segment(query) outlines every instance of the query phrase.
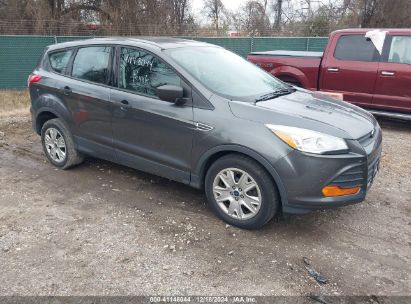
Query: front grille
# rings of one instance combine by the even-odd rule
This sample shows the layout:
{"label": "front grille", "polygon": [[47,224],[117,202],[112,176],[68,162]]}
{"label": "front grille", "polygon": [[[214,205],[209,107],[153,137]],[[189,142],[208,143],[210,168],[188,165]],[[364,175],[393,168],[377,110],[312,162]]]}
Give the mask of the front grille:
{"label": "front grille", "polygon": [[364,149],[367,153],[367,188],[371,187],[379,168],[380,158],[381,152],[380,145],[381,147],[382,137],[381,130],[377,125],[374,131],[364,137],[359,139],[360,144],[364,147]]}
{"label": "front grille", "polygon": [[376,153],[373,157],[368,160],[368,164],[367,181],[367,188],[369,188],[372,184],[374,180],[377,173],[378,173],[380,158],[380,154]]}
{"label": "front grille", "polygon": [[342,188],[361,187],[365,187],[369,188],[372,184],[378,171],[380,161],[381,145],[382,138],[381,131],[377,126],[374,131],[369,133],[358,140],[358,141],[363,147],[367,154],[367,163],[360,163],[347,169],[334,178],[330,184],[338,186]]}
{"label": "front grille", "polygon": [[381,144],[382,139],[382,135],[380,127],[377,124],[373,131],[370,132],[358,139],[358,141],[365,150],[367,154],[368,155],[372,154]]}

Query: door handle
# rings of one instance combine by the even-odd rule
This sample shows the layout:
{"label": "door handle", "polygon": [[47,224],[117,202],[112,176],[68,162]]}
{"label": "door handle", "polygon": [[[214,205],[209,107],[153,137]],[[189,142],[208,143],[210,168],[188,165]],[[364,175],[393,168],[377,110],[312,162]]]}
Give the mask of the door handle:
{"label": "door handle", "polygon": [[395,76],[395,72],[383,71],[382,70],[381,75],[386,76]]}
{"label": "door handle", "polygon": [[329,73],[330,72],[335,72],[333,73],[339,72],[339,68],[328,68]]}
{"label": "door handle", "polygon": [[123,110],[123,111],[128,109],[130,106],[128,101],[126,100],[121,100],[120,102],[121,106],[121,110]]}
{"label": "door handle", "polygon": [[63,94],[66,95],[70,95],[72,93],[72,89],[68,86],[65,86],[62,90]]}

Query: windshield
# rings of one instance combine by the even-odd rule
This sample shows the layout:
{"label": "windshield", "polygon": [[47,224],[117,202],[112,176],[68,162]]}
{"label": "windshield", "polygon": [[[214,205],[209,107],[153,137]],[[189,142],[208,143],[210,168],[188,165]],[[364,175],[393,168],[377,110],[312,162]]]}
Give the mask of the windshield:
{"label": "windshield", "polygon": [[287,88],[284,84],[258,67],[239,56],[231,52],[221,48],[215,47],[186,47],[180,48],[170,49],[166,51],[172,58],[175,61],[194,77],[209,89],[219,94],[233,98],[238,98],[243,99],[248,97],[252,98]]}

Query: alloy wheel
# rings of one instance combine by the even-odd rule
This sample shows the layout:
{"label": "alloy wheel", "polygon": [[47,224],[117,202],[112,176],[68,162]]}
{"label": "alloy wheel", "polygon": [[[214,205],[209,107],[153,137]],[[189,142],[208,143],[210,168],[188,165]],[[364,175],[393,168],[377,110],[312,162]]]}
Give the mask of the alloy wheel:
{"label": "alloy wheel", "polygon": [[45,147],[48,154],[52,160],[58,163],[62,163],[66,159],[66,155],[67,151],[66,144],[64,138],[60,132],[55,128],[48,128],[45,133],[44,140]]}
{"label": "alloy wheel", "polygon": [[214,197],[219,207],[229,216],[239,220],[245,220],[253,218],[260,211],[262,197],[259,186],[252,176],[243,170],[235,168],[228,168],[219,172],[216,176],[213,183],[213,191]]}

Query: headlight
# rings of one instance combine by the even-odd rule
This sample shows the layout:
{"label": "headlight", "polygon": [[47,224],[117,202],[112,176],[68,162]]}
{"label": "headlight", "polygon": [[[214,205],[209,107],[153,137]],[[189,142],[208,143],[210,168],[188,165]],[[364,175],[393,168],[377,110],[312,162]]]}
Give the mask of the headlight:
{"label": "headlight", "polygon": [[270,129],[277,136],[291,147],[298,150],[309,153],[318,154],[323,154],[328,152],[332,152],[348,150],[348,147],[344,139],[313,131],[305,129],[293,127],[284,126],[280,125],[275,125],[267,124],[266,127]]}

